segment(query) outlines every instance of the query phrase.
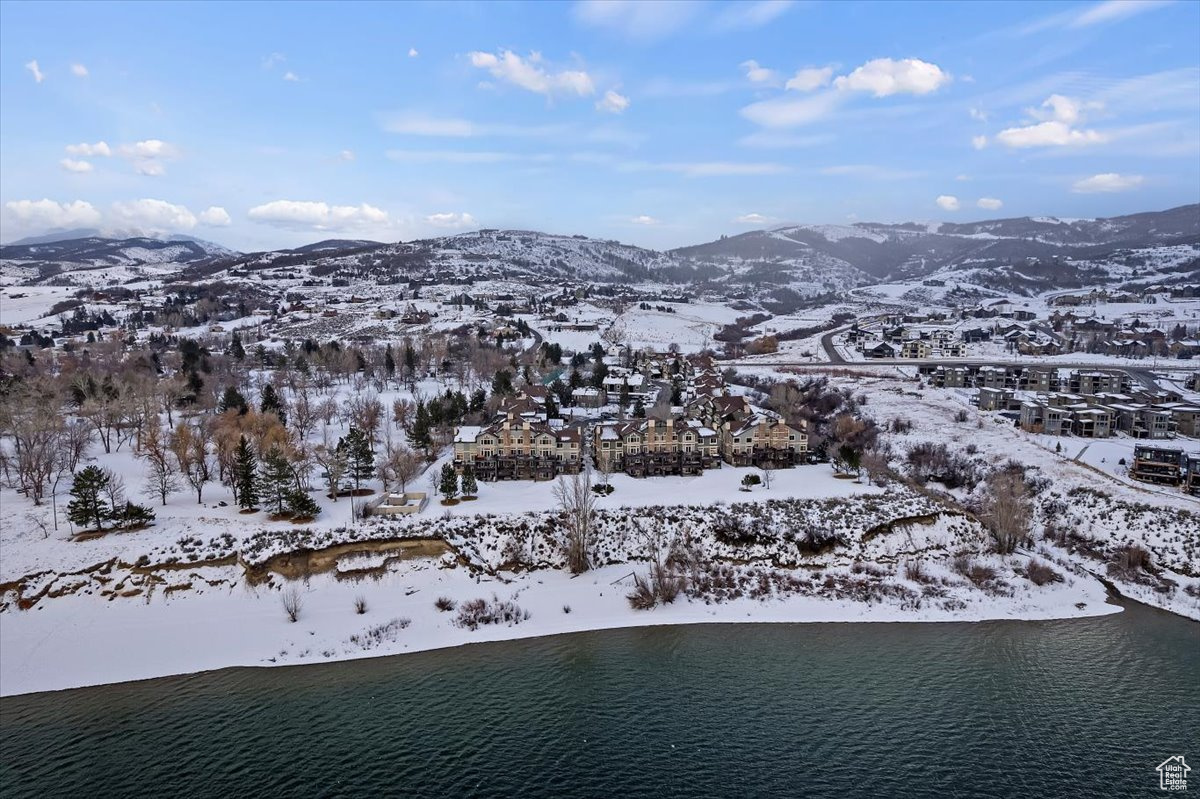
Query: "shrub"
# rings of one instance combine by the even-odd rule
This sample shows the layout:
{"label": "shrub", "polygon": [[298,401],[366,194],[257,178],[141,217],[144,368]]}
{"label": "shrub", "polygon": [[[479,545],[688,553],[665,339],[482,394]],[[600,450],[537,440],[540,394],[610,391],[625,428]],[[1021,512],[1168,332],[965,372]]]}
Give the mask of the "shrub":
{"label": "shrub", "polygon": [[512,626],[530,618],[528,610],[523,610],[512,600],[500,600],[494,596],[491,601],[480,598],[463,603],[460,607],[455,623],[459,626],[472,630],[476,630],[481,626],[491,624],[503,624]]}
{"label": "shrub", "polygon": [[996,579],[997,572],[989,566],[978,563],[966,555],[960,555],[954,559],[954,570],[961,575],[966,578],[976,586],[981,588]]}
{"label": "shrub", "polygon": [[904,569],[905,578],[911,581],[921,583],[927,583],[932,582],[933,578],[926,570],[925,566],[922,561],[914,560],[906,562]]}
{"label": "shrub", "polygon": [[457,603],[452,599],[448,597],[443,596],[436,599],[434,604],[437,609],[444,612],[453,610],[456,606]]}
{"label": "shrub", "polygon": [[1113,557],[1112,569],[1123,574],[1133,574],[1140,571],[1151,571],[1151,556],[1148,550],[1137,544],[1130,544],[1118,550]]}
{"label": "shrub", "polygon": [[955,421],[961,423],[965,423],[969,418],[967,410],[961,409],[956,412],[954,419]]}
{"label": "shrub", "polygon": [[650,609],[660,603],[667,604],[672,603],[683,589],[685,584],[684,578],[660,564],[652,564],[648,576],[635,575],[633,591],[627,597],[633,609],[642,610]]}
{"label": "shrub", "polygon": [[1026,568],[1026,577],[1037,586],[1042,586],[1050,583],[1061,582],[1063,579],[1060,574],[1047,564],[1041,561],[1031,559]]}
{"label": "shrub", "polygon": [[370,628],[361,635],[355,634],[350,637],[350,642],[364,649],[370,649],[384,643],[396,640],[398,632],[408,627],[412,621],[407,618],[401,617]]}
{"label": "shrub", "polygon": [[289,621],[293,622],[297,622],[300,615],[303,603],[302,596],[299,590],[296,586],[290,586],[284,590],[281,598],[282,606]]}
{"label": "shrub", "polygon": [[359,595],[355,598],[354,603],[355,612],[360,615],[365,614],[367,610],[367,603],[364,596]]}

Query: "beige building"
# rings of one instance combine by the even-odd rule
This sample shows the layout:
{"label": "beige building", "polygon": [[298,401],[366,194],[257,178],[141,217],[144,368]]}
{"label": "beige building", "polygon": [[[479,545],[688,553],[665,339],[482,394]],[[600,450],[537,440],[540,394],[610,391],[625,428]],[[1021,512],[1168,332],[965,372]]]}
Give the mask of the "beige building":
{"label": "beige building", "polygon": [[454,465],[460,472],[469,466],[477,478],[483,480],[514,479],[552,479],[561,474],[577,473],[582,465],[582,438],[578,428],[554,426],[548,422],[510,418],[486,427],[460,427],[456,433],[454,443]]}

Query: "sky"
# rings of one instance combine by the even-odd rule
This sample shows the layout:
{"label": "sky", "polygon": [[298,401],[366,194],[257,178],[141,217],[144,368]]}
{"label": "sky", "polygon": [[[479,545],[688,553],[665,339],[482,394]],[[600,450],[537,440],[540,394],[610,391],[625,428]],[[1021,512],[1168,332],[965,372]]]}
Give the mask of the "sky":
{"label": "sky", "polygon": [[56,229],[97,228],[106,232],[183,233],[245,251],[289,247],[332,237],[404,241],[488,227],[589,235],[663,249],[785,223],[938,222],[1022,216],[1105,217],[1200,202],[1200,2],[1113,1],[1064,3],[613,2],[539,3],[0,3],[0,241]]}

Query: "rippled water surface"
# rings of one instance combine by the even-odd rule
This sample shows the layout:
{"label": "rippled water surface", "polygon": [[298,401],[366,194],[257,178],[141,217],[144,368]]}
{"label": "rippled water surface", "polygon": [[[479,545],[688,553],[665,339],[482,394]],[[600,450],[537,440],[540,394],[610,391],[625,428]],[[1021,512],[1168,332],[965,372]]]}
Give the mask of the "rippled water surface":
{"label": "rippled water surface", "polygon": [[1169,755],[1183,754],[1200,769],[1200,624],[1134,605],[1111,617],[1063,622],[946,624],[707,625],[619,630],[486,645],[364,661],[289,668],[242,669],[0,700],[0,792],[5,796],[587,796],[886,797],[1147,796],[1160,794],[1155,766]]}

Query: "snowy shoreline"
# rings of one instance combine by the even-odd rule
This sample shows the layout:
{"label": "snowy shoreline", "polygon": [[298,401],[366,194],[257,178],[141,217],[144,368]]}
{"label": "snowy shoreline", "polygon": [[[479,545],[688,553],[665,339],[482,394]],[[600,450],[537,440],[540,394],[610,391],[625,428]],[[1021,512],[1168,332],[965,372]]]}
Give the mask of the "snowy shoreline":
{"label": "snowy shoreline", "polygon": [[[951,611],[931,606],[908,610],[893,602],[873,603],[808,596],[763,600],[745,598],[714,604],[684,598],[645,612],[630,609],[627,598],[630,564],[612,565],[574,578],[560,571],[531,572],[506,578],[476,578],[462,569],[438,569],[430,559],[408,561],[407,568],[376,580],[348,582],[326,574],[310,578],[302,595],[304,603],[298,622],[288,623],[281,608],[279,591],[269,587],[251,588],[240,581],[183,595],[104,601],[88,596],[65,596],[26,611],[0,613],[0,697],[117,683],[229,668],[317,663],[411,653],[482,643],[621,628],[702,623],[797,623],[1035,621],[1096,616],[1120,612],[1099,580],[1068,575],[1066,581],[1005,597],[965,591],[956,594],[966,605]],[[436,610],[433,600],[441,595],[460,601],[494,596],[517,602],[531,617],[513,626],[483,626],[474,631],[455,625],[455,613]],[[410,622],[372,640],[371,631],[405,618]],[[367,612],[360,616],[352,609],[357,596],[366,599]]]}

